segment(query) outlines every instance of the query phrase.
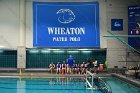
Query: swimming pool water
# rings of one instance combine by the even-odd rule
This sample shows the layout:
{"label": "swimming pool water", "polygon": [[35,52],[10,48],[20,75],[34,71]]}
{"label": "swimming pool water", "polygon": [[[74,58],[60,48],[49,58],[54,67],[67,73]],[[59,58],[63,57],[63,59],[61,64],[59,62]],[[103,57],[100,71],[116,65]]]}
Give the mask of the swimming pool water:
{"label": "swimming pool water", "polygon": [[84,79],[76,78],[49,78],[45,79],[21,79],[23,80],[15,79],[0,79],[0,93],[101,93],[101,92],[97,90],[98,91],[95,91],[87,90],[85,86],[85,81]]}
{"label": "swimming pool water", "polygon": [[135,87],[132,85],[128,84],[125,82],[116,78],[111,78],[113,77],[109,78],[103,78],[104,81],[109,84],[111,88],[113,93],[140,93],[140,89]]}
{"label": "swimming pool water", "polygon": [[[101,91],[97,90],[95,91],[87,90],[85,86],[85,80],[81,78],[55,78],[39,79],[21,79],[23,80],[17,79],[7,79],[1,78],[0,81],[0,93],[101,93]],[[137,88],[122,81],[116,78],[103,78],[104,81],[109,84],[112,90],[112,93],[140,93],[140,89]]]}

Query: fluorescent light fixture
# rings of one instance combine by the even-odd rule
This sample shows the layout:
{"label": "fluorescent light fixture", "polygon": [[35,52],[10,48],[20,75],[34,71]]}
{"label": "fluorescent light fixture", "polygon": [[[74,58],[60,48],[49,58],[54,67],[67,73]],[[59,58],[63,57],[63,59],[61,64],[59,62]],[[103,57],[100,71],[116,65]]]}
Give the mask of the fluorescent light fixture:
{"label": "fluorescent light fixture", "polygon": [[41,50],[42,53],[50,53],[52,51],[48,50]]}
{"label": "fluorescent light fixture", "polygon": [[88,49],[77,49],[80,50],[90,50]]}
{"label": "fluorescent light fixture", "polygon": [[28,52],[33,53],[38,53],[40,51],[38,50],[31,50]]}
{"label": "fluorescent light fixture", "polygon": [[78,53],[80,51],[66,51],[69,53]]}
{"label": "fluorescent light fixture", "polygon": [[61,50],[59,49],[47,49],[50,50]]}
{"label": "fluorescent light fixture", "polygon": [[66,51],[64,51],[58,50],[60,51],[56,50],[58,51],[55,50],[52,52],[57,53],[64,53]]}
{"label": "fluorescent light fixture", "polygon": [[6,46],[4,46],[0,45],[0,48],[6,48]]}
{"label": "fluorescent light fixture", "polygon": [[91,53],[93,51],[80,51],[83,53]]}

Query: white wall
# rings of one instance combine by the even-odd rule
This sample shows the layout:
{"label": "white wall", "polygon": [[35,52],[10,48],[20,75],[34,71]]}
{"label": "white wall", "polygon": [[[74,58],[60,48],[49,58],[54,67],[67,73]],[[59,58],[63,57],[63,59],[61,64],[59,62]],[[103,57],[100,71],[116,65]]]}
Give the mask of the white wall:
{"label": "white wall", "polygon": [[[119,31],[112,31],[113,34],[118,35],[128,35],[128,6],[133,5],[140,5],[140,1],[136,0],[126,0],[128,1],[124,0],[107,0],[107,30],[110,31],[111,31],[111,19],[123,19],[123,31],[117,32]],[[121,42],[114,38],[107,38],[107,60],[109,64],[109,67],[112,68],[115,66],[117,66],[121,68],[121,67],[126,66],[126,65],[125,61],[133,61],[131,62],[129,62],[127,66],[129,67],[129,65],[135,65],[138,63],[132,63],[135,60],[133,59],[134,57],[136,61],[137,60],[139,59],[136,59],[136,56],[130,57],[132,57],[131,60],[130,60],[129,56],[125,55],[128,53],[125,51],[130,51],[130,48],[129,48],[125,45],[121,43]],[[118,37],[122,40],[126,42],[128,42],[128,39],[126,38],[124,38]]]}
{"label": "white wall", "polygon": [[[128,27],[128,20],[127,15],[128,15],[127,11],[127,7],[130,5],[135,5],[139,4],[140,6],[140,1],[138,0],[99,0],[100,20],[100,34],[101,48],[107,48],[107,60],[109,63],[109,67],[113,68],[116,64],[117,65],[120,67],[125,66],[125,63],[123,62],[118,62],[121,61],[125,61],[126,57],[126,49],[125,45],[124,45],[115,39],[113,38],[106,38],[103,36],[108,34],[107,31],[111,31],[111,19],[114,18],[118,18],[123,19],[124,23],[124,30],[120,32],[112,32],[115,34],[123,34],[127,35]],[[0,0],[0,47],[3,46],[4,46],[7,48],[17,49],[17,47],[19,44],[19,0]],[[68,2],[73,1],[98,1],[96,0],[26,0],[26,47],[28,48],[32,48],[33,46],[33,22],[32,1],[58,1],[64,1]],[[127,38],[122,38],[123,40],[127,42]]]}
{"label": "white wall", "polygon": [[18,40],[19,24],[19,1],[17,0],[0,0],[0,47],[5,46],[7,48],[16,48],[18,44]]}

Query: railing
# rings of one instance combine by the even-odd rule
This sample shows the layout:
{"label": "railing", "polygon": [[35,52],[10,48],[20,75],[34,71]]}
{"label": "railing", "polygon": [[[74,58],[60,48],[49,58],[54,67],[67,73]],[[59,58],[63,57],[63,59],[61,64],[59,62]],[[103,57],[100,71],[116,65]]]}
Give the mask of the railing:
{"label": "railing", "polygon": [[94,80],[94,76],[96,76],[96,75],[88,71],[86,71],[86,89],[94,89],[95,91],[96,87],[95,84],[93,80]]}

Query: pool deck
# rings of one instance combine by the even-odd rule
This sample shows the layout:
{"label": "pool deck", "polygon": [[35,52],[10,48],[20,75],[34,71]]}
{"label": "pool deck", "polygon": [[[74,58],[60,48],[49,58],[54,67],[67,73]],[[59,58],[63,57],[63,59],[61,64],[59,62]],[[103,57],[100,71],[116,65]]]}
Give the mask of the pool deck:
{"label": "pool deck", "polygon": [[[8,78],[12,77],[19,78],[19,77],[28,78],[41,78],[56,77],[84,77],[85,79],[86,75],[84,74],[72,74],[74,73],[68,74],[63,74],[65,75],[60,74],[56,74],[56,71],[53,71],[52,73],[48,70],[50,69],[45,68],[47,69],[42,68],[44,69],[40,68],[38,68],[32,69],[34,68],[28,69],[24,69],[23,73],[19,73],[21,72],[17,69],[15,68],[0,68],[0,77],[10,77]],[[109,74],[99,73],[98,76],[101,77],[107,76],[111,76],[111,74]]]}
{"label": "pool deck", "polygon": [[140,88],[140,79],[136,79],[131,77],[128,77],[124,75],[113,73],[112,72],[112,76],[115,77],[119,78],[120,79],[133,85]]}
{"label": "pool deck", "polygon": [[[0,69],[0,78],[55,78],[57,77],[62,78],[69,77],[80,78],[84,78],[87,76],[84,74],[63,74],[65,75],[60,74],[56,74],[56,72],[51,73],[51,72],[47,70],[49,69],[39,69],[41,68],[37,69],[27,69],[22,73],[20,73],[20,71],[16,69],[15,69],[4,68]],[[97,75],[100,77],[112,77],[110,76],[116,77],[124,81],[134,85],[135,86],[140,88],[140,79],[135,79],[134,77],[132,78],[133,77],[128,77],[124,75],[115,73],[110,74],[112,73],[98,73]]]}
{"label": "pool deck", "polygon": [[[86,74],[63,74],[65,75],[53,73],[43,72],[32,72],[28,73],[30,72],[21,73],[23,74],[12,72],[13,73],[9,72],[7,73],[3,72],[5,73],[0,73],[0,78],[5,78],[3,77],[8,78],[8,77],[11,78],[52,78],[61,77],[59,78],[63,77],[61,78],[65,77],[69,77],[80,78],[85,78],[86,76]],[[96,74],[100,77],[112,76],[111,75],[111,74]]]}
{"label": "pool deck", "polygon": [[[51,73],[45,70],[41,71],[39,71],[39,72],[35,70],[36,71],[32,71],[21,73],[15,69],[9,70],[9,69],[7,70],[3,69],[5,70],[0,70],[0,78],[57,78],[55,77],[62,78],[72,77],[77,78],[84,78],[87,76],[84,74],[63,74],[65,75],[60,74],[56,74],[56,72]],[[140,88],[140,79],[137,79],[130,77],[125,76],[125,75],[113,73],[112,74],[110,73],[111,74],[107,73],[98,73],[100,74],[96,74],[100,77],[112,77],[110,76],[116,77],[135,86]]]}
{"label": "pool deck", "polygon": [[60,74],[56,74],[42,73],[25,73],[21,74],[17,73],[0,73],[0,77],[10,77],[8,78],[12,77],[19,78],[19,77],[24,78],[52,78],[61,77],[59,78],[64,77],[83,77],[84,79],[85,75],[81,75],[69,74],[62,75]]}

